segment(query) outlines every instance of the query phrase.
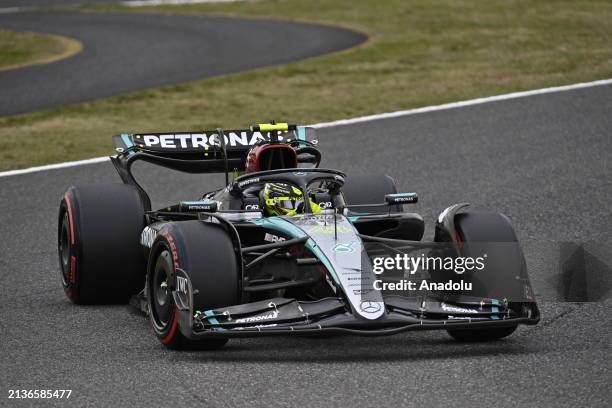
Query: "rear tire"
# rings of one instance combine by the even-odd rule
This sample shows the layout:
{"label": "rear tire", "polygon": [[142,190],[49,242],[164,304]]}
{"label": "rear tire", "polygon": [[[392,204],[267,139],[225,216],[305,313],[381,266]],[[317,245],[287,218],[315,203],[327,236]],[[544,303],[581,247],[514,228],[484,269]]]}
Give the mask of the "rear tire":
{"label": "rear tire", "polygon": [[155,333],[161,343],[171,349],[179,350],[210,349],[220,348],[227,343],[227,339],[190,340],[179,331],[178,310],[175,306],[171,291],[175,284],[175,268],[180,268],[188,274],[194,293],[194,311],[202,311],[239,304],[239,285],[240,269],[232,240],[221,226],[193,220],[172,223],[161,230],[152,248],[148,270],[147,298],[150,320]]}
{"label": "rear tire", "polygon": [[[397,193],[397,190],[394,179],[387,175],[373,175],[348,176],[342,190],[346,205],[373,204],[383,203],[386,194],[392,194]],[[403,206],[398,204],[398,205],[376,207],[353,207],[350,211],[359,212],[376,213],[403,212]]]}
{"label": "rear tire", "polygon": [[144,287],[146,264],[139,241],[145,222],[145,211],[138,191],[133,186],[122,184],[71,186],[64,195],[60,204],[58,232],[58,247],[62,285],[68,298],[75,304],[110,303],[128,302],[130,296],[136,293]]}
{"label": "rear tire", "polygon": [[[505,215],[494,212],[471,212],[460,213],[455,216],[455,225],[460,239],[469,248],[469,242],[488,243],[517,242],[517,238],[511,223]],[[471,342],[496,340],[509,336],[516,330],[518,325],[509,326],[507,327],[478,329],[448,330],[449,335],[459,341]],[[518,247],[519,252],[515,255],[521,259],[487,259],[487,265],[494,265],[492,269],[501,274],[509,274],[510,281],[514,280],[513,268],[519,263],[524,263],[524,257]],[[503,282],[505,276],[500,276],[499,282]],[[483,246],[479,244],[478,248],[482,250]]]}

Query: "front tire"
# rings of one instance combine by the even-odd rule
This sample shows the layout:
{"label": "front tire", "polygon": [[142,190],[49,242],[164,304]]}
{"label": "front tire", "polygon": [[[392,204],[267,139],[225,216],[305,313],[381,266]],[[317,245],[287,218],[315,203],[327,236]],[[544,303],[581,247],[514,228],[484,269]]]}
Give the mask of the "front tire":
{"label": "front tire", "polygon": [[177,350],[210,349],[220,348],[227,343],[227,339],[192,340],[184,336],[179,330],[178,311],[172,296],[172,290],[175,286],[176,269],[180,268],[188,274],[193,288],[193,311],[202,311],[239,304],[239,286],[240,270],[233,242],[226,231],[221,226],[193,220],[171,223],[162,229],[153,245],[149,262],[147,281],[147,299],[151,324],[156,335],[161,343],[168,348]]}
{"label": "front tire", "polygon": [[[456,214],[454,222],[458,234],[456,238],[465,244],[463,256],[470,256],[470,243],[475,243],[479,253],[489,248],[489,253],[498,255],[487,258],[487,265],[491,267],[488,269],[500,275],[498,281],[502,291],[504,285],[510,285],[515,280],[516,270],[524,266],[525,261],[514,230],[509,220],[505,215],[494,212],[483,212],[470,211]],[[449,335],[459,341],[469,342],[492,341],[509,336],[517,329],[518,325],[507,326],[508,327],[476,329],[466,329],[448,330]],[[501,256],[494,248],[500,243],[517,243],[511,247],[516,251],[507,256]]]}

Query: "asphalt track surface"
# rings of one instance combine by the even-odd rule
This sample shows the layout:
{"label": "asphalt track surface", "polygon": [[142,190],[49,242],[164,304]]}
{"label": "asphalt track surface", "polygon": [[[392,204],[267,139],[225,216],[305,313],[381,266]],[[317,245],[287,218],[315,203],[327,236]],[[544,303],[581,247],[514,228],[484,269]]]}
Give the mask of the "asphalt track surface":
{"label": "asphalt track surface", "polygon": [[80,40],[84,45],[84,51],[72,57],[53,63],[0,72],[0,116],[33,111],[106,97],[122,93],[164,85],[184,82],[266,66],[285,63],[352,47],[364,41],[365,35],[353,31],[321,25],[269,20],[249,20],[225,17],[133,14],[27,11],[18,13],[0,14],[0,29],[58,34]]}
{"label": "asphalt track surface", "polygon": [[[609,406],[611,392],[612,300],[605,289],[587,303],[568,303],[559,291],[559,268],[555,253],[534,249],[533,245],[555,246],[562,241],[589,242],[605,265],[612,234],[612,182],[611,173],[612,85],[589,88],[320,130],[325,165],[352,173],[385,172],[396,178],[402,190],[417,191],[431,238],[436,215],[450,203],[467,201],[503,211],[511,217],[526,248],[527,260],[543,317],[539,326],[523,327],[506,340],[485,344],[457,344],[443,332],[416,332],[381,338],[342,337],[327,339],[274,338],[232,340],[224,350],[212,352],[171,352],[160,346],[144,317],[125,306],[78,307],[67,302],[60,285],[56,247],[56,210],[62,193],[71,184],[119,181],[109,163],[0,178],[0,223],[2,230],[0,274],[0,318],[1,405],[13,405],[6,399],[7,389],[74,389],[70,402],[51,401],[56,405],[93,406],[202,406],[206,407],[303,406],[397,407],[402,406],[544,407]],[[196,196],[203,190],[219,187],[223,176],[188,176],[144,165],[136,170],[158,205]],[[598,286],[610,289],[610,268]]]}

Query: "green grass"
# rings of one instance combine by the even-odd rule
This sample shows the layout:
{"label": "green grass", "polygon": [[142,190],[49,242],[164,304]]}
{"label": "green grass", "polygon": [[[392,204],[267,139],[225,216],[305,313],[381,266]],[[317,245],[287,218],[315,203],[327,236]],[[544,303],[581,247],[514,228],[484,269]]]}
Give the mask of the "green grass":
{"label": "green grass", "polygon": [[[254,122],[271,119],[311,123],[530,89],[612,77],[612,1],[553,1],[499,0],[477,1],[447,0],[387,0],[383,2],[364,0],[261,0],[227,4],[161,7],[141,11],[223,14],[257,17],[274,17],[315,21],[346,26],[366,32],[371,38],[366,44],[351,50],[286,65],[140,92],[48,111],[0,119],[0,170],[112,154],[110,135],[119,132],[154,131],[247,126]],[[95,10],[127,10],[117,6],[97,6]]]}
{"label": "green grass", "polygon": [[52,60],[66,52],[66,42],[60,37],[36,33],[26,32],[15,32],[4,30],[0,30],[0,72],[7,69],[11,69]]}

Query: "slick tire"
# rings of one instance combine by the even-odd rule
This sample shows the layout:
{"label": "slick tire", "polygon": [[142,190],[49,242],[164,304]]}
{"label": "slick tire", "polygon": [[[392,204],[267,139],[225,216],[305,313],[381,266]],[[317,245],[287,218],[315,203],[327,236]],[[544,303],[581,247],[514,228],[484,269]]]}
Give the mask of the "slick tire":
{"label": "slick tire", "polygon": [[[348,176],[342,189],[345,202],[347,205],[372,204],[383,203],[386,194],[390,194],[397,193],[397,190],[394,179],[387,175],[376,174],[372,175]],[[389,211],[393,213],[403,212],[403,206],[398,204],[390,207],[386,206],[374,207],[354,207],[350,210],[356,212],[379,213],[388,213]]]}
{"label": "slick tire", "polygon": [[58,227],[58,250],[62,285],[68,298],[75,304],[90,304],[123,303],[128,301],[130,296],[136,293],[144,287],[146,263],[139,241],[145,222],[145,211],[138,191],[132,186],[124,184],[102,184],[94,185],[71,186],[61,198]]}
{"label": "slick tire", "polygon": [[171,223],[158,234],[150,252],[147,280],[147,299],[151,324],[159,341],[168,348],[176,350],[215,349],[224,346],[228,340],[220,339],[190,340],[179,331],[178,311],[171,292],[176,283],[176,269],[180,268],[188,274],[193,290],[193,311],[202,311],[239,304],[239,283],[240,269],[233,242],[224,228],[218,225],[194,220]]}
{"label": "slick tire", "polygon": [[[494,212],[479,212],[472,211],[458,214],[455,218],[455,225],[462,241],[468,245],[472,243],[502,243],[516,243],[517,239],[515,232],[509,220],[505,215]],[[517,329],[517,325],[497,328],[455,330],[448,330],[449,335],[459,341],[467,341],[472,342],[497,340],[509,336]],[[500,274],[505,274],[513,276],[500,276],[500,283],[507,277],[510,281],[514,280],[514,268],[525,262],[517,243],[518,252],[514,254],[516,259],[506,259],[502,257],[498,259],[487,258],[487,262],[497,266],[490,269]],[[487,246],[478,245],[481,250]]]}

